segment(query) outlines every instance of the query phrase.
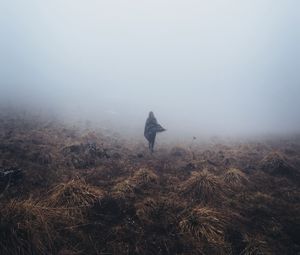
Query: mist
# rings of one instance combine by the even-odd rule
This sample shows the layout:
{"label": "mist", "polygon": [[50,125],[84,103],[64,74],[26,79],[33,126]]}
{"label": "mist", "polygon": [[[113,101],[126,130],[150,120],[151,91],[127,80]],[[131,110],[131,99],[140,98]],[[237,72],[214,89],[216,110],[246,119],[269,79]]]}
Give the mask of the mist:
{"label": "mist", "polygon": [[3,0],[0,4],[0,99],[2,108],[16,107],[25,110],[51,114],[63,119],[89,121],[100,126],[108,125],[118,130],[143,133],[143,126],[150,110],[154,112],[158,120],[168,131],[163,135],[196,135],[200,134],[219,135],[242,135],[299,133],[300,129],[300,31],[299,0],[288,0],[240,1],[236,0],[190,1],[136,1],[99,1],[93,0],[39,1]]}

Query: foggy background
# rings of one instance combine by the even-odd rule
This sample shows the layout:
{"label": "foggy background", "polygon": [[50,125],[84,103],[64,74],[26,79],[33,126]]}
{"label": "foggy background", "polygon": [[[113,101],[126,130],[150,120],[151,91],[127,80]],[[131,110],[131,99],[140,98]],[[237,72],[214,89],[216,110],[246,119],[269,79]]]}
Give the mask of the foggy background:
{"label": "foggy background", "polygon": [[0,93],[1,107],[14,107],[43,114],[47,113],[66,120],[89,120],[96,125],[109,126],[142,135],[145,121],[150,110],[154,111],[159,123],[169,130],[163,135],[234,134],[244,135],[300,132],[300,2],[296,0],[254,0],[250,1],[230,0],[193,1],[165,0],[108,0],[53,0],[49,1],[31,0],[0,0]]}

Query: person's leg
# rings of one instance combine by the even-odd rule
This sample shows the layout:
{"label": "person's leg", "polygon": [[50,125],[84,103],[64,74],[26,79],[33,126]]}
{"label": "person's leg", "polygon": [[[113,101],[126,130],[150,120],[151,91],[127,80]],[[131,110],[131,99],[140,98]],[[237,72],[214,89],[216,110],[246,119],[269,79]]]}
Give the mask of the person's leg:
{"label": "person's leg", "polygon": [[154,133],[152,139],[151,148],[151,152],[155,151],[154,150],[155,139],[156,137],[156,133]]}
{"label": "person's leg", "polygon": [[150,147],[151,154],[152,152],[153,154],[153,149],[154,145],[152,141]]}

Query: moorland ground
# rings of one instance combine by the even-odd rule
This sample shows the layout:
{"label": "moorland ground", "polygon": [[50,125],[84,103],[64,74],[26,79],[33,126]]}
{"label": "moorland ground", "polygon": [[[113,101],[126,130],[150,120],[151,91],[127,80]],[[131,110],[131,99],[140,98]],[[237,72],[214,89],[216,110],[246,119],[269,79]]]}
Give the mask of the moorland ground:
{"label": "moorland ground", "polygon": [[216,140],[204,143],[193,142],[193,146],[187,143],[177,144],[166,144],[158,146],[154,154],[148,152],[146,144],[123,138],[117,135],[39,119],[7,116],[0,119],[0,165],[1,169],[0,190],[0,254],[166,254],[300,254],[300,136],[256,140],[230,141]]}

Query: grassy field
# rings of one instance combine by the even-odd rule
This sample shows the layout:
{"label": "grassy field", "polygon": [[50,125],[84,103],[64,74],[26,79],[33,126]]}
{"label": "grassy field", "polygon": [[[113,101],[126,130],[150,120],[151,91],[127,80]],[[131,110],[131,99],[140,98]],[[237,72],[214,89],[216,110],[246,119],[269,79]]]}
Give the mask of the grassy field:
{"label": "grassy field", "polygon": [[153,155],[148,152],[146,143],[131,141],[118,136],[90,129],[81,129],[59,123],[19,117],[2,117],[0,121],[0,166],[2,170],[19,168],[23,170],[18,177],[3,177],[0,181],[0,254],[57,254],[61,255],[82,254],[187,254],[239,254],[243,255],[266,254],[300,254],[300,137],[280,138],[246,141],[214,141],[203,143],[195,142],[192,147],[188,144],[169,144],[159,145]]}

